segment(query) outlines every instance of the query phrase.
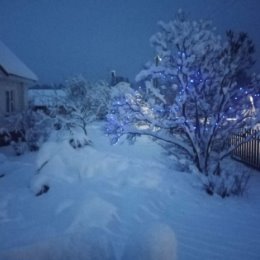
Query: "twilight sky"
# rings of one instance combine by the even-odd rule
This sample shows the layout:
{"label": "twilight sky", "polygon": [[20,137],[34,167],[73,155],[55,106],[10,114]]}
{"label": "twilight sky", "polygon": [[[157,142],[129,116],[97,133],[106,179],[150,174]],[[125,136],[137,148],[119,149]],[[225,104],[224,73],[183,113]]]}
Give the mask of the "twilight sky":
{"label": "twilight sky", "polygon": [[[260,0],[0,0],[0,39],[29,67],[38,75],[41,83],[60,83],[73,75],[82,74],[89,80],[108,79],[110,71],[114,69],[121,75],[129,77],[132,81],[144,63],[153,57],[153,51],[149,44],[149,37],[157,31],[157,20],[169,21],[180,7],[194,19],[211,19],[221,35],[228,29],[248,32],[255,44],[257,52],[255,58],[260,59]],[[260,72],[260,60],[255,67],[255,72]]]}

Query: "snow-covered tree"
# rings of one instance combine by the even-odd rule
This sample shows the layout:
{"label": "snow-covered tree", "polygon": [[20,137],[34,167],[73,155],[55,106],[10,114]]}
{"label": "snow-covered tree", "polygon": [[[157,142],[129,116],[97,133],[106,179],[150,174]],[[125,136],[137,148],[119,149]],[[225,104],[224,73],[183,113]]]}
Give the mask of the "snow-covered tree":
{"label": "snow-covered tree", "polygon": [[156,52],[158,57],[155,63],[150,63],[148,67],[140,72],[136,77],[136,81],[140,84],[141,91],[129,92],[114,100],[108,118],[107,131],[115,142],[122,135],[126,133],[131,140],[140,135],[149,135],[158,140],[162,140],[177,148],[194,162],[198,170],[207,180],[205,185],[212,190],[208,192],[216,192],[217,187],[211,184],[212,176],[221,176],[221,167],[220,163],[235,147],[228,146],[230,134],[245,128],[251,127],[255,119],[250,100],[257,95],[257,77],[250,85],[239,86],[237,82],[239,74],[251,68],[253,64],[254,45],[245,32],[237,34],[228,31],[226,41],[216,34],[215,29],[209,21],[190,21],[181,10],[174,20],[167,23],[159,22],[160,31],[151,37],[150,41]]}
{"label": "snow-covered tree", "polygon": [[64,94],[57,97],[58,105],[55,110],[55,116],[59,124],[66,128],[70,130],[77,128],[82,130],[85,136],[87,136],[87,126],[95,120],[103,119],[107,113],[107,105],[109,101],[110,97],[110,89],[107,83],[103,81],[100,81],[94,84],[87,82],[82,76],[78,76],[73,78],[67,82],[65,88],[63,88]]}

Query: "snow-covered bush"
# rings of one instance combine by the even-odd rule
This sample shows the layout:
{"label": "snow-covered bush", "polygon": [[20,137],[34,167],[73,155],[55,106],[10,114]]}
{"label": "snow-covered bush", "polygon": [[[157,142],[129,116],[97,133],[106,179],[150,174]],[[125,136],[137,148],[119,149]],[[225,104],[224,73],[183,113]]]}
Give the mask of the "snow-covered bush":
{"label": "snow-covered bush", "polygon": [[12,142],[10,143],[16,155],[19,156],[25,153],[25,152],[27,148],[26,143],[22,142],[21,139],[16,142],[14,141],[10,141]]}
{"label": "snow-covered bush", "polygon": [[70,145],[75,149],[78,149],[88,145],[91,145],[92,143],[89,139],[88,141],[85,137],[80,139],[70,138],[69,141]]}
{"label": "snow-covered bush", "polygon": [[204,179],[203,184],[204,187],[206,191],[209,195],[213,195],[215,193],[214,192],[221,196],[223,198],[233,195],[238,196],[242,196],[247,191],[250,178],[250,174],[249,174],[245,172],[232,172],[223,171],[221,175],[221,176],[214,175],[210,175],[209,177]]}
{"label": "snow-covered bush", "polygon": [[[63,134],[55,138],[54,139],[52,135],[52,139],[53,141],[64,142],[68,143],[71,147],[77,150],[83,148],[87,146],[92,146],[93,143],[92,142],[82,131],[75,129],[71,129],[71,131],[69,132],[63,132]],[[57,133],[59,134],[59,130]]]}
{"label": "snow-covered bush", "polygon": [[[122,172],[122,168],[121,157],[106,154],[106,152],[102,153],[95,149],[95,147],[88,145],[79,149],[70,143],[66,137],[64,140],[54,141],[49,141],[43,144],[43,145],[39,151],[36,161],[36,166],[37,170],[35,175],[33,178],[30,186],[35,195],[40,195],[52,188],[56,185],[62,183],[75,183],[87,178],[91,178],[94,176],[99,176],[108,172],[112,173]],[[76,141],[82,139],[82,133],[81,136],[75,136]]]}
{"label": "snow-covered bush", "polygon": [[105,130],[108,135],[109,133],[112,143],[116,143],[119,137],[125,133],[127,132],[129,133],[130,132],[123,128],[127,126],[128,126],[129,121],[128,120],[128,116],[131,112],[130,110],[130,112],[126,109],[125,109],[124,105],[126,105],[126,99],[134,97],[137,92],[132,89],[129,83],[122,82],[114,86],[111,92],[110,112],[107,116],[107,122],[108,122],[105,127],[106,128]]}
{"label": "snow-covered bush", "polygon": [[[1,127],[3,128],[0,128],[0,145],[7,144],[10,142],[11,138],[9,131],[5,127]],[[1,123],[3,124],[3,122],[0,122]]]}
{"label": "snow-covered bush", "polygon": [[59,128],[66,129],[73,132],[75,128],[76,129],[80,129],[87,137],[87,126],[93,121],[102,119],[106,116],[107,112],[107,106],[110,99],[110,89],[107,83],[103,81],[100,81],[94,84],[88,83],[83,77],[79,76],[67,81],[65,88],[63,88],[64,94],[57,98],[59,101],[59,106],[54,109],[52,107],[52,116],[55,117],[56,122],[56,126]]}
{"label": "snow-covered bush", "polygon": [[49,135],[52,130],[52,119],[48,116],[41,112],[35,111],[29,108],[27,110],[21,113],[9,118],[9,123],[10,125],[8,129],[10,133],[16,133],[18,137],[17,136],[17,140],[13,140],[11,144],[15,151],[17,155],[19,155],[25,152],[26,148],[23,142],[25,142],[27,146],[30,151],[34,151],[38,150],[44,141],[46,141]]}
{"label": "snow-covered bush", "polygon": [[[129,91],[113,100],[108,118],[107,132],[115,143],[125,133],[133,141],[137,135],[148,135],[158,140],[165,141],[173,146],[194,162],[200,173],[206,176],[221,176],[220,166],[222,160],[230,154],[238,145],[230,147],[228,146],[230,134],[245,128],[251,128],[255,123],[255,117],[250,100],[256,96],[258,92],[256,83],[260,81],[258,76],[253,76],[250,85],[242,86],[237,83],[238,75],[252,67],[253,63],[254,45],[245,32],[236,34],[231,31],[227,32],[226,40],[221,39],[210,22],[200,20],[194,21],[187,19],[184,13],[180,11],[174,20],[167,23],[159,22],[160,31],[151,37],[151,43],[157,53],[156,64],[149,66],[138,74],[136,79],[140,86],[140,91]],[[244,141],[250,140],[250,135]],[[219,192],[213,188],[212,192]]]}

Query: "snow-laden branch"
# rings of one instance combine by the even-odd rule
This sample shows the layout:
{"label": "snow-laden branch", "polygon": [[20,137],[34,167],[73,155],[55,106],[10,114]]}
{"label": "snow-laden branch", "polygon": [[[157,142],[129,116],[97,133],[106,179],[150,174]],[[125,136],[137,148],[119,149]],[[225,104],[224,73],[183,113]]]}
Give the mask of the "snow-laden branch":
{"label": "snow-laden branch", "polygon": [[227,146],[231,134],[246,127],[250,129],[256,122],[255,112],[257,108],[252,106],[252,100],[258,92],[255,77],[253,81],[242,85],[240,77],[246,74],[246,70],[252,66],[253,45],[246,34],[228,33],[225,42],[215,32],[210,22],[204,21],[190,21],[182,15],[178,14],[176,19],[167,23],[159,22],[160,31],[151,37],[150,41],[156,52],[158,58],[155,64],[150,62],[136,77],[139,87],[138,92],[131,89],[123,91],[119,95],[115,96],[111,105],[108,119],[107,132],[115,142],[123,134],[138,135],[148,135],[158,139],[183,148],[192,159],[201,173],[207,175],[218,172],[217,168],[211,167],[215,164],[219,170],[220,161],[235,149]]}

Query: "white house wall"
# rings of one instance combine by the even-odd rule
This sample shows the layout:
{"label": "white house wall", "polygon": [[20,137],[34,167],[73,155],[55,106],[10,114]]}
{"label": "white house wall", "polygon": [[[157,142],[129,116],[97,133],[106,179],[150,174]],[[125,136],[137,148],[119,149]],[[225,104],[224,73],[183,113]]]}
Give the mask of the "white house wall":
{"label": "white house wall", "polygon": [[14,94],[14,112],[18,112],[22,111],[25,107],[26,102],[25,97],[26,96],[25,91],[25,86],[23,82],[21,82],[14,80],[0,79],[0,116],[5,116],[7,115],[6,110],[6,97],[5,92],[8,91],[13,90]]}

